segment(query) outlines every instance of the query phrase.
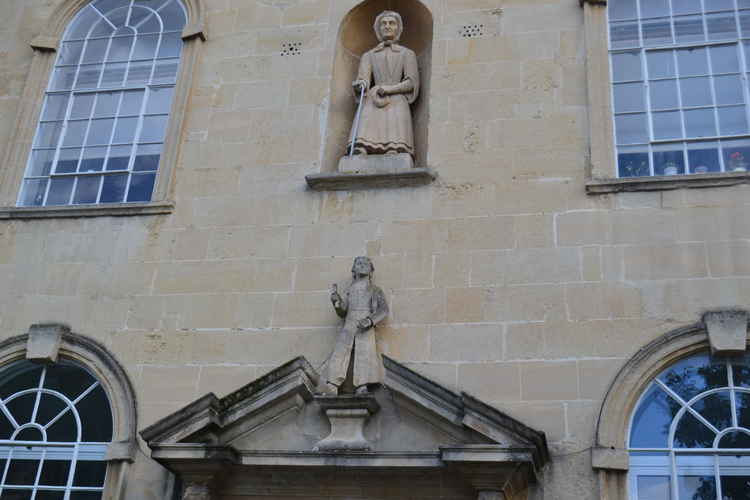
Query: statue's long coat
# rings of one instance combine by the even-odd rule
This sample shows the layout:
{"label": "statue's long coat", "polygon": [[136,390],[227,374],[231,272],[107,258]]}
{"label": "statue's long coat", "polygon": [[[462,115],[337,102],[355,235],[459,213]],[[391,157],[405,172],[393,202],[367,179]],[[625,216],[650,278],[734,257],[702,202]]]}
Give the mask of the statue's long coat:
{"label": "statue's long coat", "polygon": [[328,364],[326,381],[338,386],[342,385],[346,378],[351,356],[354,355],[353,368],[353,382],[355,387],[381,382],[383,377],[382,368],[382,363],[377,353],[374,327],[363,331],[358,328],[358,322],[363,319],[370,318],[374,325],[382,321],[388,314],[388,308],[385,296],[381,289],[371,283],[369,279],[365,278],[353,282],[342,298],[341,306],[336,309],[338,314],[345,318],[344,325],[340,331],[332,354]]}
{"label": "statue's long coat", "polygon": [[[366,81],[368,86],[361,115],[355,146],[365,148],[369,154],[383,154],[389,152],[409,153],[414,156],[414,138],[410,105],[415,102],[419,94],[420,81],[416,55],[412,50],[397,44],[387,45],[381,42],[377,47],[365,53],[361,58],[357,80]],[[400,84],[407,79],[411,80],[413,88],[410,92],[379,98],[375,96],[377,86]],[[387,103],[384,107],[377,107],[376,102]]]}

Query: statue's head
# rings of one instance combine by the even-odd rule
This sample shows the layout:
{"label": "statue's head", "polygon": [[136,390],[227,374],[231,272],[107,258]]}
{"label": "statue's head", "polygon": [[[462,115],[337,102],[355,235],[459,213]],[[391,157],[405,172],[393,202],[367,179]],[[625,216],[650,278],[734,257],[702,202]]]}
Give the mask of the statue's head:
{"label": "statue's head", "polygon": [[377,16],[374,25],[374,29],[377,37],[380,42],[387,41],[391,41],[396,42],[400,40],[404,28],[402,18],[400,14],[394,11],[384,11]]}
{"label": "statue's head", "polygon": [[352,269],[352,275],[356,277],[358,275],[366,275],[371,276],[374,271],[374,266],[371,260],[367,257],[361,256],[355,258]]}

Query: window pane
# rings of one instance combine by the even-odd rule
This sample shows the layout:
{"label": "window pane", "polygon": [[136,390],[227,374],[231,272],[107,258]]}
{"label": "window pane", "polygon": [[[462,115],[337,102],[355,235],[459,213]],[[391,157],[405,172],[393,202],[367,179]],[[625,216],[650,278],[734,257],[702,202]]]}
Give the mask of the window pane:
{"label": "window pane", "polygon": [[640,0],[641,18],[661,17],[670,15],[668,0]]}
{"label": "window pane", "polygon": [[696,41],[701,41],[705,40],[703,20],[703,16],[686,16],[675,18],[675,35],[677,43],[682,43]]}
{"label": "window pane", "polygon": [[696,110],[688,110],[684,112],[685,120],[686,136],[690,138],[709,137],[717,136],[715,118],[713,109],[698,109]]}
{"label": "window pane", "polygon": [[157,60],[153,76],[152,83],[174,83],[176,80],[177,70],[178,72],[179,59],[165,59],[163,60]]}
{"label": "window pane", "polygon": [[720,479],[723,498],[727,500],[744,500],[748,498],[748,494],[750,482],[750,475],[738,476],[731,476],[722,474]]}
{"label": "window pane", "polygon": [[94,25],[90,32],[90,37],[108,37],[112,34],[113,30],[109,23],[102,19]]}
{"label": "window pane", "polygon": [[[736,403],[737,411],[738,425],[745,428],[750,429],[750,394],[746,393],[738,392],[736,394]],[[736,380],[734,384],[737,384]]]}
{"label": "window pane", "polygon": [[681,137],[682,135],[679,112],[660,112],[653,114],[653,133],[655,139],[669,139]]}
{"label": "window pane", "polygon": [[719,105],[736,104],[742,104],[744,100],[741,77],[738,75],[730,75],[724,76],[715,77],[714,81],[715,87],[715,94]]}
{"label": "window pane", "polygon": [[35,147],[45,148],[56,147],[58,143],[62,129],[62,122],[50,122],[46,123],[41,123],[39,126],[34,144]]}
{"label": "window pane", "polygon": [[678,479],[679,498],[701,500],[715,500],[716,496],[716,491],[715,480],[713,476],[679,476]]}
{"label": "window pane", "polygon": [[636,144],[648,142],[648,134],[645,114],[635,114],[631,115],[620,115],[615,117],[616,132],[617,144]]}
{"label": "window pane", "polygon": [[610,36],[611,48],[615,49],[624,48],[635,47],[639,45],[639,26],[637,22],[624,22],[620,23],[616,22],[610,24]]}
{"label": "window pane", "polygon": [[55,170],[56,173],[71,173],[77,171],[78,163],[81,153],[81,148],[74,148],[72,149],[60,149],[59,155]]}
{"label": "window pane", "polygon": [[722,437],[718,445],[719,448],[726,449],[750,449],[750,435],[744,432],[734,431],[726,434]]}
{"label": "window pane", "polygon": [[74,96],[74,101],[71,110],[70,119],[76,119],[88,118],[90,117],[95,97],[95,94],[79,94]]}
{"label": "window pane", "polygon": [[739,12],[740,27],[741,31],[743,37],[747,37],[750,36],[750,10],[744,10]]}
{"label": "window pane", "polygon": [[129,36],[121,37],[119,36],[112,38],[111,44],[107,58],[107,61],[125,61],[129,60],[132,46],[134,41],[134,36]]}
{"label": "window pane", "polygon": [[142,142],[162,142],[165,134],[168,118],[167,116],[148,116],[143,118],[143,123],[139,141]]}
{"label": "window pane", "polygon": [[670,482],[668,476],[637,476],[637,498],[640,500],[670,500]]}
{"label": "window pane", "polygon": [[128,174],[118,174],[116,175],[108,175],[104,177],[100,202],[103,203],[118,203],[123,202],[128,178]]}
{"label": "window pane", "polygon": [[155,144],[153,145],[140,145],[138,148],[133,169],[135,171],[156,171],[158,167],[162,148],[162,144]]}
{"label": "window pane", "polygon": [[151,59],[155,57],[157,45],[159,40],[159,35],[139,35],[136,39],[133,55],[133,60],[146,59]]}
{"label": "window pane", "polygon": [[[745,357],[740,362],[732,363],[733,379],[734,385],[740,387],[750,388],[750,361]],[[726,144],[724,148],[732,146],[730,144]],[[750,428],[750,421],[748,421],[748,425],[746,427]]]}
{"label": "window pane", "polygon": [[64,492],[56,491],[37,491],[36,495],[35,500],[64,500]]}
{"label": "window pane", "polygon": [[82,176],[78,178],[76,189],[73,201],[74,204],[88,204],[95,203],[97,199],[102,176]]}
{"label": "window pane", "polygon": [[684,159],[684,155],[680,145],[662,145],[654,147],[653,159],[655,175],[676,175],[685,173]]}
{"label": "window pane", "polygon": [[128,194],[128,202],[143,202],[151,200],[154,184],[156,174],[133,174],[131,178],[130,186]]}
{"label": "window pane", "polygon": [[139,24],[138,29],[139,33],[158,33],[162,31],[162,27],[156,15],[153,15],[148,17],[143,21]]}
{"label": "window pane", "polygon": [[132,150],[132,146],[113,146],[110,151],[110,155],[106,167],[106,171],[121,170],[127,170],[128,168],[130,157]]}
{"label": "window pane", "polygon": [[144,61],[142,62],[135,62],[131,63],[128,72],[127,81],[127,85],[136,85],[145,84],[150,81],[153,65],[152,61]]}
{"label": "window pane", "polygon": [[66,177],[64,178],[53,178],[51,181],[47,202],[48,205],[65,205],[69,203],[74,181],[73,177]]}
{"label": "window pane", "polygon": [[104,161],[106,156],[107,148],[105,147],[94,147],[84,149],[82,160],[79,168],[79,172],[94,172],[103,170]]}
{"label": "window pane", "polygon": [[78,427],[73,414],[71,411],[67,411],[47,429],[48,440],[56,442],[74,442],[78,441]]}
{"label": "window pane", "polygon": [[642,28],[644,41],[643,42],[645,46],[658,46],[672,43],[671,23],[669,18],[662,18],[660,19],[648,20],[642,22]]}
{"label": "window pane", "polygon": [[707,56],[705,48],[691,48],[689,49],[681,49],[677,51],[679,74],[682,76],[701,76],[709,74]]}
{"label": "window pane", "polygon": [[726,73],[738,73],[740,70],[736,45],[727,45],[725,46],[710,47],[710,51],[713,74]]}
{"label": "window pane", "polygon": [[62,145],[64,147],[82,146],[89,122],[87,119],[82,121],[68,121],[65,136]]}
{"label": "window pane", "polygon": [[673,51],[651,51],[647,53],[648,70],[650,79],[665,78],[669,78],[676,75],[674,56]]}
{"label": "window pane", "polygon": [[51,169],[55,154],[55,150],[36,150],[31,153],[30,166],[27,176],[44,176],[48,175]]}
{"label": "window pane", "polygon": [[609,7],[608,12],[609,18],[613,20],[632,19],[636,18],[637,16],[636,0],[615,0],[608,3]]}
{"label": "window pane", "polygon": [[676,80],[659,80],[657,81],[650,82],[651,108],[655,110],[670,109],[674,109],[679,108],[677,85]]}
{"label": "window pane", "polygon": [[71,463],[66,460],[46,460],[43,464],[42,470],[39,482],[40,485],[49,486],[66,486]]}
{"label": "window pane", "polygon": [[636,83],[614,84],[614,100],[615,112],[633,112],[645,110],[644,86],[641,82]]}
{"label": "window pane", "polygon": [[129,115],[137,115],[141,112],[141,107],[144,91],[140,90],[135,91],[129,91],[124,93],[120,109],[120,116]]}
{"label": "window pane", "polygon": [[732,421],[730,396],[728,391],[721,392],[709,395],[695,403],[693,407],[696,411],[715,427],[721,431],[732,425]]}
{"label": "window pane", "polygon": [[134,137],[138,120],[135,116],[131,118],[122,118],[118,119],[113,140],[113,143],[131,143]]}
{"label": "window pane", "polygon": [[83,431],[82,437],[83,441],[92,442],[107,442],[111,440],[113,431],[112,416],[108,400],[102,387],[98,386],[79,402],[76,406],[81,416]]}
{"label": "window pane", "polygon": [[44,112],[42,116],[42,120],[64,120],[69,99],[69,95],[49,95],[46,99]]}
{"label": "window pane", "polygon": [[670,423],[680,406],[658,387],[652,386],[643,398],[633,419],[633,425],[631,431],[630,446],[636,448],[666,448]]}
{"label": "window pane", "polygon": [[127,67],[127,63],[108,63],[105,67],[101,84],[102,87],[115,87],[122,86],[124,80]]}
{"label": "window pane", "polygon": [[73,485],[83,487],[103,487],[107,463],[104,462],[95,461],[81,461],[77,463],[76,468]]}
{"label": "window pane", "polygon": [[690,167],[690,173],[700,174],[712,172],[719,172],[720,170],[718,147],[718,143],[700,143],[696,144],[692,144],[688,146],[688,159]]}
{"label": "window pane", "polygon": [[88,6],[83,8],[71,24],[66,35],[67,39],[72,39],[85,38],[87,35],[92,25],[100,19],[100,18],[91,7]]}
{"label": "window pane", "polygon": [[184,28],[186,21],[184,11],[180,4],[176,0],[171,0],[167,6],[160,9],[160,15],[164,24],[164,31],[179,31]]}
{"label": "window pane", "polygon": [[115,119],[101,119],[99,120],[92,120],[91,125],[86,143],[88,145],[105,145],[110,143],[111,135]]}
{"label": "window pane", "polygon": [[750,141],[746,140],[738,140],[736,141],[727,141],[723,143],[723,148],[725,167],[728,171],[743,172],[748,170],[748,160],[750,157]]}
{"label": "window pane", "polygon": [[712,448],[714,439],[717,435],[690,413],[685,413],[676,428],[674,440],[674,446],[680,448]]}
{"label": "window pane", "polygon": [[[113,25],[117,27],[124,26],[125,22],[127,18],[128,11],[128,7],[120,7],[115,9],[107,11],[104,11],[107,17]],[[118,4],[122,5],[122,2],[118,2]]]}
{"label": "window pane", "polygon": [[48,394],[41,394],[40,403],[38,410],[36,422],[42,425],[47,425],[64,410],[68,407],[63,400],[56,396]]}
{"label": "window pane", "polygon": [[619,148],[618,161],[618,167],[619,177],[637,177],[650,175],[649,162],[649,156],[648,152],[641,148],[635,147],[623,147]]}
{"label": "window pane", "polygon": [[66,42],[62,44],[59,57],[56,64],[59,65],[76,65],[80,63],[84,42],[80,41],[74,41],[72,42]]}
{"label": "window pane", "polygon": [[76,72],[76,67],[63,67],[55,69],[53,78],[52,79],[51,90],[67,90],[72,88],[74,83]]}
{"label": "window pane", "polygon": [[33,485],[35,481],[36,475],[40,464],[39,460],[17,460],[11,460],[8,470],[5,483],[9,485]]}
{"label": "window pane", "polygon": [[75,491],[70,494],[70,500],[101,500],[103,494],[99,492],[93,492]]}
{"label": "window pane", "polygon": [[158,58],[170,58],[179,57],[183,44],[180,31],[175,33],[168,33],[163,35],[162,38],[158,54]]}
{"label": "window pane", "polygon": [[169,113],[171,106],[172,99],[174,88],[172,87],[166,87],[164,88],[153,88],[149,94],[149,98],[146,109],[147,114]]}
{"label": "window pane", "polygon": [[672,7],[674,15],[692,14],[696,14],[701,12],[701,0],[679,0],[672,2]]}
{"label": "window pane", "polygon": [[613,77],[615,82],[624,81],[635,81],[642,80],[641,60],[640,57],[639,52],[624,52],[612,54]]}
{"label": "window pane", "polygon": [[137,28],[138,24],[146,20],[150,16],[152,15],[152,10],[148,9],[134,5],[131,11],[130,18],[128,22],[129,26],[132,26]]}
{"label": "window pane", "polygon": [[732,135],[745,134],[748,130],[746,114],[746,110],[744,106],[738,107],[726,107],[718,109],[721,134],[724,135]]}
{"label": "window pane", "polygon": [[[20,204],[22,206],[41,206],[44,200],[44,196],[48,180],[46,179],[32,179],[24,181]],[[0,439],[4,439],[1,435]]]}
{"label": "window pane", "polygon": [[104,92],[96,94],[96,105],[94,113],[94,117],[98,118],[115,116],[116,115],[121,93],[119,92]]}
{"label": "window pane", "polygon": [[724,13],[710,14],[706,14],[706,21],[708,32],[708,39],[712,41],[733,39],[737,37],[737,29],[734,12],[722,12]]}
{"label": "window pane", "polygon": [[74,88],[81,89],[93,89],[97,87],[102,69],[102,65],[91,65],[87,66],[80,66],[78,79]]}
{"label": "window pane", "polygon": [[710,80],[706,77],[702,77],[700,78],[693,78],[681,79],[680,82],[682,97],[682,102],[683,106],[687,107],[704,106],[713,104],[711,92]]}
{"label": "window pane", "polygon": [[727,371],[725,363],[711,359],[707,355],[698,355],[679,361],[658,377],[669,387],[686,401],[709,389],[728,386]]}
{"label": "window pane", "polygon": [[85,47],[83,57],[81,62],[84,64],[99,63],[103,62],[109,41],[109,39],[96,39],[92,40],[88,40]]}
{"label": "window pane", "polygon": [[96,382],[96,379],[86,371],[77,366],[69,364],[57,364],[48,368],[44,384],[45,388],[57,391],[63,394],[71,400],[75,400],[79,396],[89,387]]}

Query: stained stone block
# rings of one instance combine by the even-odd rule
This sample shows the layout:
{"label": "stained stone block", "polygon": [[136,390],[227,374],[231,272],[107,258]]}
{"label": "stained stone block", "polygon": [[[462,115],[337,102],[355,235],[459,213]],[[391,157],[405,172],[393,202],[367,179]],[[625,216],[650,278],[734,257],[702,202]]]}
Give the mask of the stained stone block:
{"label": "stained stone block", "polygon": [[314,451],[371,451],[371,445],[366,439],[363,432],[366,421],[380,409],[379,405],[373,396],[324,396],[315,398],[330,421],[331,433],[314,447]]}
{"label": "stained stone block", "polygon": [[26,359],[34,362],[43,363],[56,363],[58,358],[58,352],[60,347],[62,336],[70,331],[67,326],[58,324],[35,324],[29,328],[26,353]]}
{"label": "stained stone block", "polygon": [[738,310],[724,310],[722,311],[714,311],[708,312],[704,315],[703,320],[707,327],[711,348],[713,354],[731,355],[744,353],[746,350],[747,336],[748,314],[746,311]]}

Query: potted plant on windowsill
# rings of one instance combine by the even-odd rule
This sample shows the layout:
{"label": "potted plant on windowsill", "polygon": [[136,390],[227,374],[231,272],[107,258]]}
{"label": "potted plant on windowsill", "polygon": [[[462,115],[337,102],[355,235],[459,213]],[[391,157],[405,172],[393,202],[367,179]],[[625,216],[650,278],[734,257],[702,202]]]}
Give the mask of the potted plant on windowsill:
{"label": "potted plant on windowsill", "polygon": [[664,175],[668,176],[677,175],[678,173],[678,167],[677,163],[672,161],[668,161],[665,165],[664,171]]}
{"label": "potted plant on windowsill", "polygon": [[729,161],[729,165],[730,171],[735,172],[746,172],[747,170],[748,164],[745,160],[744,156],[741,151],[737,151],[730,154]]}

